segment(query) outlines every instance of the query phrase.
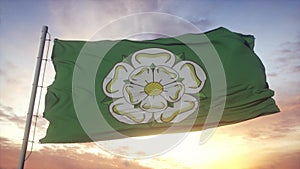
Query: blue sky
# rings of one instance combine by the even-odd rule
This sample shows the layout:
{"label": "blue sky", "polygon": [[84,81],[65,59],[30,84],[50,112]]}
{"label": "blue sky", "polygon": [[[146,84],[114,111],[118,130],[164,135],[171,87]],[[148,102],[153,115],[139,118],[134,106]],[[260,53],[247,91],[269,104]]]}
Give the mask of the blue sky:
{"label": "blue sky", "polygon": [[[50,1],[17,1],[1,0],[0,5],[0,107],[0,137],[11,141],[16,145],[20,144],[23,136],[24,119],[28,106],[34,69],[42,25],[48,25],[52,37],[63,39],[89,39],[103,26],[121,17],[139,12],[162,12],[178,16],[196,25],[200,30],[207,31],[222,26],[236,32],[254,35],[256,39],[255,44],[255,51],[266,66],[267,79],[271,88],[275,91],[275,98],[282,111],[281,114],[236,126],[220,128],[224,133],[217,132],[217,138],[223,139],[223,143],[217,139],[216,144],[228,146],[231,141],[242,145],[235,151],[247,153],[251,150],[244,148],[247,144],[254,147],[260,147],[254,143],[253,138],[249,133],[259,132],[252,127],[257,126],[267,127],[262,131],[270,133],[270,140],[275,138],[275,131],[271,131],[273,126],[265,126],[264,123],[277,124],[285,135],[274,144],[280,155],[285,156],[288,152],[283,152],[284,146],[290,146],[299,152],[300,143],[291,140],[300,137],[300,125],[299,121],[300,101],[300,81],[299,77],[300,67],[300,1],[295,0],[283,1],[261,1],[257,0],[251,1],[223,1],[219,0],[209,1],[181,1],[177,0],[155,1],[114,0],[110,1],[60,1],[56,0]],[[169,159],[175,156],[171,153],[166,157],[162,157],[157,160],[137,162],[144,166],[153,167],[148,163],[163,164],[158,162],[168,159],[167,168],[175,164]],[[196,136],[192,136],[182,146],[187,156],[193,150],[185,144],[193,142]],[[53,79],[53,73],[50,65],[46,84],[50,84]],[[237,134],[249,139],[243,141],[227,136]],[[41,119],[41,126],[38,131],[42,136],[46,122]],[[259,161],[265,158],[270,154],[261,153],[261,159],[255,159]],[[192,160],[194,169],[201,165]],[[224,156],[233,155],[228,151],[224,150]],[[262,146],[257,152],[263,152]],[[158,25],[164,30],[164,25]],[[191,166],[187,164],[181,168]],[[121,27],[118,31],[123,31]],[[0,165],[2,160],[0,156]]]}

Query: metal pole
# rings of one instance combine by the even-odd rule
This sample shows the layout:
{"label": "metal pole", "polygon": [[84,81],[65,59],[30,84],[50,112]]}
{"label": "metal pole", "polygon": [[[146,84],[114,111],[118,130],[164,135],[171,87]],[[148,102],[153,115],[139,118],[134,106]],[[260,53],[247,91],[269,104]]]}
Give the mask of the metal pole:
{"label": "metal pole", "polygon": [[41,66],[43,57],[44,48],[46,40],[46,36],[48,31],[48,27],[47,26],[43,26],[42,30],[42,34],[41,38],[40,43],[36,65],[34,77],[31,94],[28,111],[25,129],[24,134],[22,147],[20,157],[18,169],[23,169],[24,167],[25,159],[27,148],[29,138],[30,130],[34,108],[35,101],[36,95],[37,90],[38,86],[39,79]]}

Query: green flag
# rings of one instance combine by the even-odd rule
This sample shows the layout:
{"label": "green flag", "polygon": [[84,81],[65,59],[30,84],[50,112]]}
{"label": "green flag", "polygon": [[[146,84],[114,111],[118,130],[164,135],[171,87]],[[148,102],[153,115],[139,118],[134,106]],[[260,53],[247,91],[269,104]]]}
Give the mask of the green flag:
{"label": "green flag", "polygon": [[260,116],[280,112],[272,97],[275,93],[269,89],[266,79],[264,67],[257,55],[253,52],[254,42],[254,37],[250,35],[244,35],[232,32],[224,28],[219,28],[202,34],[187,34],[175,37],[141,41],[120,40],[116,41],[98,41],[92,42],[55,40],[52,54],[52,58],[56,73],[55,80],[48,90],[46,95],[44,117],[50,122],[45,138],[41,139],[40,143],[69,143],[116,139],[137,136],[143,136],[156,134],[197,131],[212,127],[233,124]]}

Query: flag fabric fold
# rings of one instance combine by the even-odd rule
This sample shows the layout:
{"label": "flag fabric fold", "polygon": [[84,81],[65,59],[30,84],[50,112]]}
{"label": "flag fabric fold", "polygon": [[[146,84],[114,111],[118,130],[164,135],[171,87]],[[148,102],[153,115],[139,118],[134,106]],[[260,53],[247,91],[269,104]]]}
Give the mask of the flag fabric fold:
{"label": "flag fabric fold", "polygon": [[[55,40],[52,55],[53,62],[56,73],[54,82],[48,88],[45,100],[45,107],[44,116],[49,122],[46,136],[39,141],[42,143],[70,143],[87,142],[157,134],[161,134],[165,131],[172,133],[194,131],[199,131],[210,127],[227,125],[278,112],[280,111],[272,98],[275,94],[269,87],[266,81],[265,68],[260,60],[253,50],[254,46],[254,36],[235,33],[223,28],[220,28],[200,34],[187,34],[176,37],[139,41],[124,40],[112,41],[98,41],[94,42],[82,41]],[[204,60],[211,57],[210,48],[212,46],[218,56],[225,79],[223,88],[224,98],[224,109],[220,118],[207,124],[208,113],[221,113],[210,111],[213,102],[218,102],[218,98],[213,100],[213,80],[212,74],[207,70],[214,70],[214,65],[206,65]],[[81,63],[81,59],[85,60],[91,66]],[[193,49],[200,50],[200,57]],[[97,65],[97,69],[92,69],[93,65]],[[92,107],[94,101],[97,106]],[[109,127],[104,125],[105,120]],[[81,82],[77,77],[82,77]],[[103,121],[97,121],[101,117]],[[87,118],[82,120],[82,116]]]}

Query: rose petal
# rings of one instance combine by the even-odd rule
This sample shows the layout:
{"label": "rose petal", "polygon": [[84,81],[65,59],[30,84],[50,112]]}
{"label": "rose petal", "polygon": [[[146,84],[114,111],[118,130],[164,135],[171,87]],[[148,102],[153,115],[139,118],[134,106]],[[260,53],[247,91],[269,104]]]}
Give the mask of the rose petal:
{"label": "rose petal", "polygon": [[172,83],[168,85],[164,86],[163,90],[165,91],[161,94],[167,101],[171,102],[175,102],[179,100],[182,96],[184,93],[184,85],[180,82],[176,82]]}
{"label": "rose petal", "polygon": [[203,87],[206,79],[206,75],[202,68],[198,65],[193,62],[189,61],[181,61],[172,68],[177,71],[179,73],[179,77],[183,78],[182,84],[183,83],[185,87],[185,93],[198,93]]}
{"label": "rose petal", "polygon": [[149,96],[141,102],[140,107],[141,109],[146,111],[149,112],[155,112],[163,110],[167,108],[167,102],[162,96],[158,95],[156,96]]}
{"label": "rose petal", "polygon": [[128,79],[128,78],[130,74],[134,69],[133,67],[126,63],[121,62],[121,63],[116,64],[107,76],[104,78],[103,83],[103,90],[106,95],[112,98],[119,98],[123,96],[123,86],[125,85],[124,80]]}
{"label": "rose petal", "polygon": [[133,83],[134,84],[142,86],[146,86],[148,83],[153,82],[153,73],[150,67],[142,67],[135,69],[129,76],[129,81]]}
{"label": "rose petal", "polygon": [[156,48],[147,48],[149,49],[145,49],[135,52],[132,56],[132,65],[136,68],[143,66],[149,66],[153,64],[157,66],[159,65],[163,65],[171,67],[174,65],[175,61],[175,55],[169,51],[164,49]]}
{"label": "rose petal", "polygon": [[187,118],[187,117],[195,112],[197,112],[199,105],[199,101],[198,103],[197,99],[190,95],[184,94],[181,99],[177,102],[175,102],[173,107],[168,107],[167,109],[160,113],[156,113],[154,114],[155,120],[159,123],[176,123],[181,121]]}
{"label": "rose petal", "polygon": [[145,92],[144,93],[144,89],[143,87],[132,84],[126,84],[124,87],[123,91],[125,100],[129,103],[132,104],[137,104],[139,103],[147,96]]}
{"label": "rose petal", "polygon": [[163,85],[165,85],[173,82],[177,80],[178,78],[178,73],[172,69],[168,67],[164,66],[157,66],[156,68],[155,66],[154,73],[154,80],[155,82],[159,82]]}
{"label": "rose petal", "polygon": [[115,100],[113,103],[110,104],[109,109],[112,115],[119,121],[129,124],[147,123],[150,122],[153,118],[153,114],[148,112],[143,111],[139,108],[134,108],[134,106],[126,102],[124,98],[123,98]]}

